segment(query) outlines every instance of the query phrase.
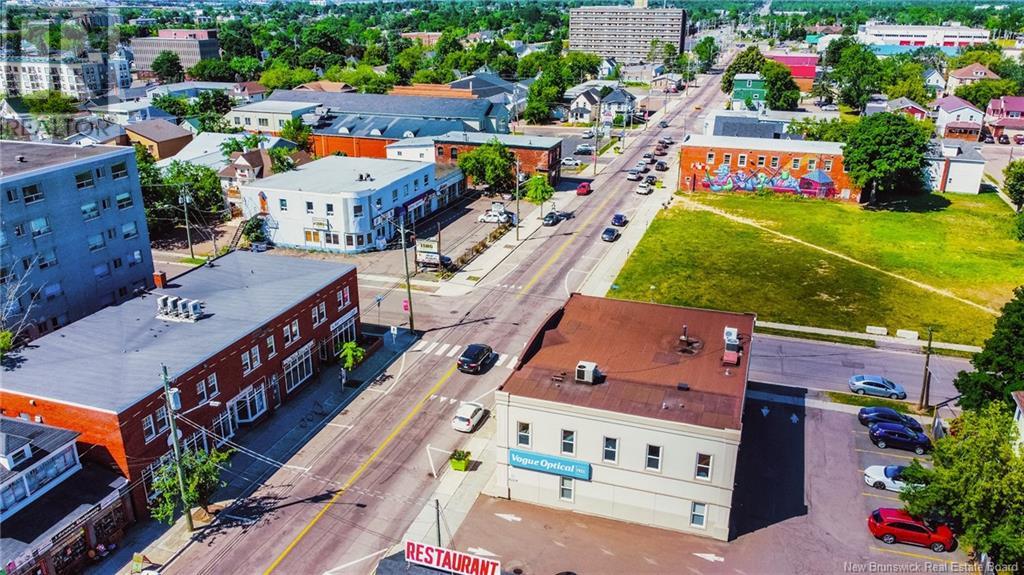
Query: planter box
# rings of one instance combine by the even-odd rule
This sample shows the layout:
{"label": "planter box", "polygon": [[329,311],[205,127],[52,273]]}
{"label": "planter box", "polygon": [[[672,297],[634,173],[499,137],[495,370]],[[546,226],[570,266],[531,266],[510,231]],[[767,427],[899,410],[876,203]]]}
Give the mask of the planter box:
{"label": "planter box", "polygon": [[458,471],[466,471],[468,467],[470,459],[459,460],[449,459],[451,469]]}

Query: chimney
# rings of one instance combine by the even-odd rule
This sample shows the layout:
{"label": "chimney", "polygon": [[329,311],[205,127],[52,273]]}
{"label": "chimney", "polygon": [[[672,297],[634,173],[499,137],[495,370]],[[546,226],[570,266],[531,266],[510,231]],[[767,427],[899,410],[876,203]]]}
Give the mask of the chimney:
{"label": "chimney", "polygon": [[153,275],[154,284],[157,289],[161,289],[165,288],[167,284],[167,280],[166,273],[161,271],[162,272],[154,272]]}

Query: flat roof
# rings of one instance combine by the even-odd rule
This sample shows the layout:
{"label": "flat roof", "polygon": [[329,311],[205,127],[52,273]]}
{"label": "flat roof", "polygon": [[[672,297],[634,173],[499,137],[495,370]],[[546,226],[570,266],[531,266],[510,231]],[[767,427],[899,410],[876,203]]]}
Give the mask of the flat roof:
{"label": "flat roof", "polygon": [[[337,156],[328,156],[300,166],[292,170],[258,180],[244,187],[265,190],[299,191],[322,194],[335,194],[347,192],[370,192],[383,188],[408,175],[426,168],[429,164],[422,162],[407,160],[366,158]],[[359,175],[370,174],[372,179],[359,180]]]}
{"label": "flat roof", "polygon": [[302,102],[322,105],[336,112],[358,114],[424,117],[474,120],[491,114],[494,106],[489,100],[477,98],[457,98],[376,94],[323,92],[299,90],[275,90],[269,97],[270,102]]}
{"label": "flat roof", "polygon": [[[0,140],[0,179],[13,176],[19,176],[38,170],[80,160],[106,156],[129,155],[135,153],[131,147],[98,145],[76,146],[60,144],[6,140]],[[19,161],[18,156],[24,157],[24,161]]]}
{"label": "flat roof", "polygon": [[[120,413],[161,388],[161,363],[166,364],[171,378],[185,373],[288,310],[307,297],[355,269],[353,265],[240,251],[235,251],[215,260],[215,267],[200,266],[170,280],[168,286],[104,309],[33,341],[31,345],[7,354],[3,363],[2,381],[4,391]],[[168,321],[156,317],[158,295],[169,295],[204,302],[205,317],[193,323]]]}
{"label": "flat roof", "polygon": [[162,119],[153,119],[132,123],[125,127],[126,131],[131,132],[155,142],[164,142],[192,136],[192,133],[182,128],[177,125]]}
{"label": "flat roof", "polygon": [[561,146],[562,138],[530,135],[495,134],[491,133],[458,131],[452,131],[434,138],[436,142],[453,143],[461,142],[466,143],[484,144],[496,139],[509,147],[547,149]]}
{"label": "flat roof", "polygon": [[696,134],[691,134],[681,143],[681,147],[736,148],[747,148],[755,150],[775,151],[786,153],[827,154],[838,155],[843,154],[843,143],[833,142],[798,140],[783,140],[743,137],[720,136]]}
{"label": "flat roof", "polygon": [[5,416],[0,416],[0,454],[7,455],[23,448],[26,444],[30,446],[31,456],[10,470],[0,466],[0,484],[5,482],[39,461],[60,449],[80,436],[79,432]]}
{"label": "flat roof", "polygon": [[[565,305],[551,316],[528,344],[520,363],[501,389],[513,395],[601,410],[721,429],[740,429],[755,317],[753,313],[736,313],[594,297],[573,293]],[[738,328],[743,349],[739,365],[727,369],[721,363],[726,327]],[[574,371],[578,361],[594,361],[606,379],[594,385],[574,382]],[[685,332],[692,343],[693,352],[681,352],[680,339]],[[565,381],[557,382],[551,378],[565,373]],[[690,388],[684,392],[677,388],[681,382]]]}
{"label": "flat roof", "polygon": [[297,111],[315,109],[319,104],[312,102],[304,102],[273,100],[265,100],[236,107],[231,111],[252,112],[283,113],[292,113]]}

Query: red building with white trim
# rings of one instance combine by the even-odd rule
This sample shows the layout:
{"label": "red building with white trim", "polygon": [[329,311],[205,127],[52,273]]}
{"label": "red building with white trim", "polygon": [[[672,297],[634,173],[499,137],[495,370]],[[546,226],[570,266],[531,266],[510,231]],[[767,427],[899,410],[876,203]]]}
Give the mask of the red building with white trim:
{"label": "red building with white trim", "polygon": [[816,77],[817,69],[819,58],[818,54],[765,54],[766,58],[777,62],[787,67],[790,71],[795,82],[799,87],[802,92],[810,92]]}

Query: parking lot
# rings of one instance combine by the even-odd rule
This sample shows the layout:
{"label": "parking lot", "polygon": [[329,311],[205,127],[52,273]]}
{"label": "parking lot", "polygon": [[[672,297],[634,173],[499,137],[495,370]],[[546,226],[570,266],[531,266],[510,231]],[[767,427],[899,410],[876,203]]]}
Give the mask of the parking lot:
{"label": "parking lot", "polygon": [[[803,390],[750,384],[756,395],[746,400],[742,444],[738,462],[732,514],[732,541],[724,542],[642,526],[623,529],[617,522],[481,496],[454,539],[459,549],[482,548],[498,556],[506,569],[521,568],[524,573],[548,574],[569,571],[580,573],[832,573],[900,571],[928,572],[961,567],[966,558],[962,551],[935,553],[926,548],[902,544],[886,545],[867,532],[867,516],[878,507],[902,507],[896,493],[876,490],[863,482],[863,469],[869,465],[906,464],[915,456],[912,452],[874,448],[855,415],[832,403],[829,409],[807,408]],[[780,396],[788,396],[787,403],[779,402]]]}

